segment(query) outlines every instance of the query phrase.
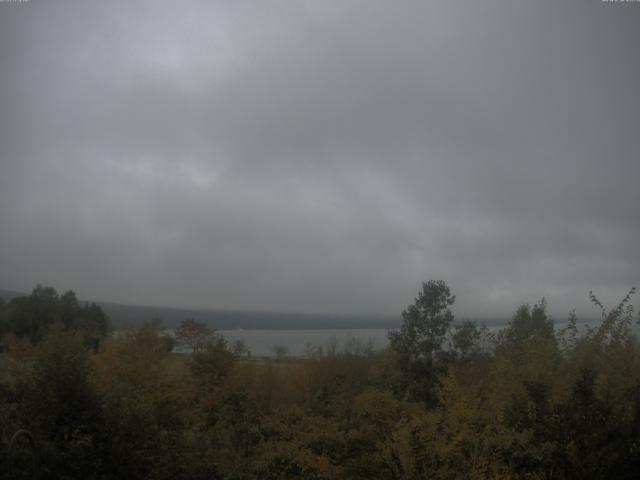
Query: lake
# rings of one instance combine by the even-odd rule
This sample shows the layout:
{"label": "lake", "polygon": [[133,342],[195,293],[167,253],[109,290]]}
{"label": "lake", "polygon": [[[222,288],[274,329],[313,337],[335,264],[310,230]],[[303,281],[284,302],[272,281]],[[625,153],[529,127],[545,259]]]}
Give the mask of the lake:
{"label": "lake", "polygon": [[342,350],[346,344],[357,342],[364,344],[370,343],[374,349],[383,349],[388,343],[387,336],[387,329],[332,329],[310,330],[251,330],[235,329],[233,330],[218,330],[217,333],[221,334],[232,347],[236,340],[243,340],[254,356],[274,356],[273,346],[282,346],[286,348],[289,355],[297,356],[304,355],[310,347],[335,345],[338,350]]}
{"label": "lake", "polygon": [[[266,329],[262,330],[256,329],[241,329],[217,330],[227,341],[230,347],[238,340],[244,341],[253,356],[275,356],[273,348],[280,345],[286,349],[287,355],[298,356],[305,355],[310,348],[334,346],[338,351],[342,351],[346,345],[357,343],[364,346],[369,344],[376,350],[382,349],[388,345],[387,333],[389,329],[383,328],[365,329],[300,329],[282,330]],[[600,322],[591,320],[579,322],[579,328],[582,332],[588,326],[595,326]],[[488,326],[489,331],[495,333],[507,325],[507,321],[503,323]],[[566,327],[566,321],[557,321],[555,325],[556,329]]]}

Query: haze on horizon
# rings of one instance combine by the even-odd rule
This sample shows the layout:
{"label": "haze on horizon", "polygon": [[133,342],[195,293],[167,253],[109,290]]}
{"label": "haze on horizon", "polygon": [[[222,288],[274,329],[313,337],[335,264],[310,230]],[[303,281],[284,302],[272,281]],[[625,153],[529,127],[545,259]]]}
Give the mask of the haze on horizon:
{"label": "haze on horizon", "polygon": [[151,305],[351,314],[395,315],[413,300],[422,280],[444,279],[458,298],[454,311],[463,316],[510,315],[520,303],[546,297],[552,313],[563,316],[572,308],[591,316],[586,294],[592,289],[609,305],[639,283],[640,77],[640,4],[587,1],[442,1],[393,3],[373,1],[273,2],[31,1],[0,4],[0,288],[28,291],[37,283],[75,290],[81,298]]}

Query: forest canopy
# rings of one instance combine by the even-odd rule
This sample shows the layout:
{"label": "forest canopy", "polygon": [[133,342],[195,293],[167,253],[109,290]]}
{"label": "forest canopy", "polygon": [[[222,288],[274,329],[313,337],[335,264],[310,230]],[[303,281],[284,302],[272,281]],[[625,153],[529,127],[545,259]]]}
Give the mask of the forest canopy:
{"label": "forest canopy", "polygon": [[[60,295],[52,288],[39,286],[28,296],[0,304],[1,351],[0,356],[0,422],[5,478],[19,478],[37,466],[41,478],[242,479],[487,479],[502,478],[531,479],[638,478],[640,471],[640,346],[633,327],[638,320],[631,303],[635,288],[610,310],[592,293],[590,299],[601,316],[600,324],[584,329],[573,312],[563,328],[555,328],[544,300],[517,308],[506,328],[496,333],[469,321],[455,322],[455,297],[446,282],[425,281],[414,302],[403,311],[401,328],[389,331],[389,346],[381,352],[353,342],[343,348],[314,348],[302,357],[257,358],[244,355],[244,349],[230,347],[221,335],[191,319],[185,319],[178,340],[192,348],[193,355],[173,353],[174,342],[152,323],[108,336],[108,320],[99,307],[79,304],[72,291]],[[9,438],[17,431],[27,430],[35,441],[35,449],[25,443],[8,453]]]}

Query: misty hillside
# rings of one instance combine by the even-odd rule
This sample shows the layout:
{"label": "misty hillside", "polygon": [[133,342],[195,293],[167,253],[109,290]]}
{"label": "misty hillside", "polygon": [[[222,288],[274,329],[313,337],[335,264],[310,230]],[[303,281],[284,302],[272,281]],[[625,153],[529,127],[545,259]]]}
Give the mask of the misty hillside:
{"label": "misty hillside", "polygon": [[20,292],[0,289],[0,298],[6,301],[8,301],[14,298],[27,295],[26,293]]}
{"label": "misty hillside", "polygon": [[161,319],[163,327],[174,328],[187,317],[211,325],[217,329],[309,329],[368,328],[394,328],[400,325],[401,318],[353,316],[337,316],[251,311],[180,309],[176,308],[145,306],[135,306],[104,302],[97,302],[110,317],[115,328],[129,324],[133,326],[139,325],[148,320],[156,318]]}
{"label": "misty hillside", "polygon": [[[139,326],[150,320],[159,320],[161,325],[166,328],[174,328],[183,320],[189,318],[205,323],[217,329],[223,330],[232,329],[342,329],[375,328],[397,328],[400,324],[400,314],[397,318],[389,317],[324,315],[314,314],[283,313],[260,311],[184,309],[179,308],[148,306],[142,306],[96,301],[110,318],[114,329],[130,326],[135,327]],[[7,301],[13,298],[28,295],[24,293],[0,289],[0,297]]]}

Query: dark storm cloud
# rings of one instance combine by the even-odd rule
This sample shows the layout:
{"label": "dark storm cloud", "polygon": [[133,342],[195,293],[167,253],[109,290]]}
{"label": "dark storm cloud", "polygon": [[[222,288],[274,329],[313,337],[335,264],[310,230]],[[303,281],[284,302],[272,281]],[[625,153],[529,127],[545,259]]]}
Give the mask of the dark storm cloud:
{"label": "dark storm cloud", "polygon": [[541,2],[255,2],[30,2],[0,5],[0,51],[2,66],[0,129],[0,286],[27,289],[38,281],[76,290],[83,297],[156,304],[352,313],[397,313],[411,301],[422,279],[445,278],[459,295],[459,312],[468,315],[509,314],[518,303],[546,296],[557,313],[582,304],[590,288],[611,302],[638,280],[640,138],[637,134],[640,106],[638,53],[640,6],[593,1]]}

